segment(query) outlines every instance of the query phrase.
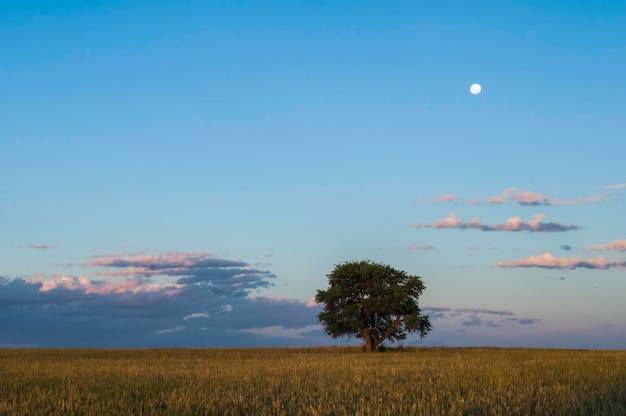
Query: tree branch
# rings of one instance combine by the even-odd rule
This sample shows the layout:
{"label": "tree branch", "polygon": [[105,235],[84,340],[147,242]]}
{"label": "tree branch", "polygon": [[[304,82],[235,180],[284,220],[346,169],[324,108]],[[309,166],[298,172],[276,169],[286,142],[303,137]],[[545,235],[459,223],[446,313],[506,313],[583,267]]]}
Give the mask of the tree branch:
{"label": "tree branch", "polygon": [[393,322],[391,329],[384,334],[380,337],[377,337],[376,342],[376,346],[386,339],[392,334],[393,334],[401,322],[402,316],[403,315],[398,314],[396,318]]}

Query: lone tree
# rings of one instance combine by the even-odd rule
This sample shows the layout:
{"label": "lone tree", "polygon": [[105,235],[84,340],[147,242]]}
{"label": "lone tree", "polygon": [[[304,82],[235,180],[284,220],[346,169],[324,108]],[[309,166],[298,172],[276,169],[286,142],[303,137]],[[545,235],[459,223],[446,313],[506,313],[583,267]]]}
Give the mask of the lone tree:
{"label": "lone tree", "polygon": [[330,287],[326,290],[317,290],[316,302],[324,305],[324,310],[317,315],[318,320],[325,328],[325,332],[334,338],[345,336],[349,338],[353,336],[364,339],[366,352],[376,352],[383,341],[387,340],[391,342],[406,339],[408,333],[419,332],[421,339],[431,330],[429,318],[420,314],[418,300],[425,287],[420,277],[410,275],[386,265],[366,260],[360,261],[346,262],[335,266],[334,270],[327,276]]}

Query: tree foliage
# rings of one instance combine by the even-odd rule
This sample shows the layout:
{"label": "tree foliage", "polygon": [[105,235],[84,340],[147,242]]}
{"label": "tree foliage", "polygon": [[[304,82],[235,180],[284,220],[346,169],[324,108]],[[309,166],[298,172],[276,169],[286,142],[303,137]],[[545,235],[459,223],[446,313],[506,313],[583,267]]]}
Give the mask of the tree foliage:
{"label": "tree foliage", "polygon": [[375,352],[383,341],[387,340],[391,342],[406,339],[408,333],[418,332],[421,339],[430,331],[431,325],[428,316],[421,315],[418,300],[425,287],[420,277],[410,275],[386,265],[367,260],[341,263],[328,276],[329,288],[325,290],[318,290],[315,298],[317,302],[324,305],[324,309],[317,317],[324,327],[326,333],[334,338],[345,336],[363,338],[367,352]]}

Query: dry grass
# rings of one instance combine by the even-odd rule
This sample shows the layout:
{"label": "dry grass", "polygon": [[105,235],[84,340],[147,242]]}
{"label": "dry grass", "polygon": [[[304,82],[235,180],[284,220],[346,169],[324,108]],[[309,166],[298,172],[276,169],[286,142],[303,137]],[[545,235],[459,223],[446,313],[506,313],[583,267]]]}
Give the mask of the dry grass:
{"label": "dry grass", "polygon": [[290,348],[283,349],[55,350],[0,350],[0,415],[333,415],[626,415],[626,351],[579,351],[487,348],[465,349],[442,348],[408,349],[400,353],[362,354],[358,348]]}

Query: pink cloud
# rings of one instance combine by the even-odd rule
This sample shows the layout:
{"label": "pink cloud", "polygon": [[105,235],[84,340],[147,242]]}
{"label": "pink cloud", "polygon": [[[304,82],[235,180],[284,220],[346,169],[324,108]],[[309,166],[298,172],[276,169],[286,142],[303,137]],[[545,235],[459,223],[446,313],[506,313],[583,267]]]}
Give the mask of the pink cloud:
{"label": "pink cloud", "polygon": [[531,192],[521,192],[513,194],[513,197],[519,205],[543,205],[548,204],[548,197],[544,195]]}
{"label": "pink cloud", "polygon": [[552,205],[569,205],[574,204],[574,201],[570,199],[568,200],[559,200],[555,198],[554,197],[550,203]]}
{"label": "pink cloud", "polygon": [[[551,201],[547,195],[526,191],[519,191],[515,188],[507,188],[502,192],[500,196],[494,196],[487,198],[487,203],[504,203],[513,200],[519,205],[524,206],[551,205],[570,205],[574,203],[574,200],[570,199],[564,200],[559,200],[554,197]],[[606,198],[606,194],[592,197],[578,198],[575,202],[582,203],[592,203],[604,201]]]}
{"label": "pink cloud", "polygon": [[451,202],[455,200],[456,199],[454,194],[452,194],[448,193],[434,199],[434,202],[438,203],[443,202]]}
{"label": "pink cloud", "polygon": [[507,188],[502,192],[500,196],[492,196],[487,198],[487,202],[490,203],[504,203],[508,201],[512,196],[516,188]]}
{"label": "pink cloud", "polygon": [[603,201],[606,199],[606,194],[601,195],[593,197],[579,198],[577,200],[578,203],[593,203]]}
{"label": "pink cloud", "polygon": [[183,286],[178,284],[169,282],[160,284],[144,279],[127,279],[119,282],[101,281],[95,281],[83,276],[60,276],[56,275],[48,279],[37,278],[30,280],[29,283],[41,283],[40,292],[47,292],[56,289],[78,290],[87,294],[93,294],[132,293],[134,294],[142,292],[161,292],[165,289],[169,289],[166,294],[171,295],[177,293],[179,288]]}
{"label": "pink cloud", "polygon": [[164,274],[173,274],[178,271],[183,271],[187,269],[183,268],[169,268],[161,269],[161,268],[152,270],[142,267],[127,267],[120,270],[112,271],[106,271],[102,272],[98,271],[93,272],[93,275],[97,276],[118,277],[142,276],[147,277]]}
{"label": "pink cloud", "polygon": [[533,216],[534,219],[524,223],[521,218],[518,216],[507,219],[503,225],[494,224],[492,227],[494,230],[503,231],[519,231],[525,229],[532,231],[540,230],[542,220],[545,216],[545,214],[537,214]]}
{"label": "pink cloud", "polygon": [[432,202],[436,203],[449,202],[455,201],[456,199],[455,195],[450,193],[449,193],[442,195],[433,199],[432,201],[428,200],[423,197],[414,198],[416,202],[428,203]]}
{"label": "pink cloud", "polygon": [[622,268],[626,268],[626,262],[607,259],[603,257],[591,257],[587,258],[575,257],[565,258],[567,257],[556,257],[549,253],[542,253],[544,254],[519,259],[506,262],[497,262],[495,265],[502,268],[527,268],[531,267],[555,269],[573,269],[578,268],[597,269]]}
{"label": "pink cloud", "polygon": [[480,228],[482,227],[481,222],[479,218],[475,217],[476,218],[473,218],[464,224],[466,228]]}
{"label": "pink cloud", "polygon": [[446,228],[469,229],[478,229],[484,231],[520,231],[543,232],[559,232],[577,230],[581,227],[574,225],[565,225],[554,222],[544,223],[542,221],[546,214],[537,214],[532,217],[535,219],[525,222],[518,216],[507,219],[504,224],[483,225],[479,218],[473,218],[466,222],[456,217],[456,213],[453,212],[445,219],[435,221],[434,225],[428,224],[421,225],[425,228]]}
{"label": "pink cloud", "polygon": [[465,202],[466,205],[477,205],[482,203],[482,198],[478,197],[471,199]]}
{"label": "pink cloud", "polygon": [[421,225],[418,223],[412,223],[411,226],[413,228],[421,228]]}
{"label": "pink cloud", "polygon": [[121,257],[125,255],[130,254],[122,250],[122,252],[116,253],[94,254],[96,255],[91,256],[94,258],[110,258]]}
{"label": "pink cloud", "polygon": [[505,203],[512,199],[516,201],[518,205],[526,206],[543,205],[550,205],[549,200],[546,195],[535,193],[528,191],[517,191],[517,188],[507,188],[502,192],[500,196],[492,196],[487,198],[487,203]]}
{"label": "pink cloud", "polygon": [[163,254],[148,254],[140,253],[124,253],[102,256],[95,256],[84,264],[88,267],[102,267],[107,269],[103,271],[97,270],[92,273],[97,276],[149,278],[155,276],[166,276],[176,278],[176,284],[187,285],[191,284],[210,285],[217,291],[223,294],[245,293],[250,290],[274,285],[267,280],[276,277],[268,271],[259,270],[240,260],[230,260],[217,257],[211,253],[201,252],[170,252]]}
{"label": "pink cloud", "polygon": [[622,184],[606,185],[601,188],[605,189],[622,189],[626,188],[626,183],[624,183]]}
{"label": "pink cloud", "polygon": [[587,203],[593,203],[600,202],[606,200],[606,194],[592,197],[579,198],[575,201],[571,199],[565,200],[559,200],[555,198],[552,199],[549,204],[552,205],[570,205],[576,202],[580,204]]}
{"label": "pink cloud", "polygon": [[[571,199],[561,200],[554,198],[551,199],[546,195],[516,188],[506,188],[497,196],[490,196],[485,199],[488,204],[503,204],[514,200],[518,205],[523,206],[554,205],[570,205],[576,202],[581,203],[591,203],[604,201],[608,196],[602,195],[591,197],[579,198],[575,200]],[[483,199],[478,197],[465,201],[465,205],[475,205],[483,203]],[[602,187],[605,189],[615,189],[626,188],[626,184],[620,184],[618,185],[610,185]],[[612,198],[617,201],[617,196]]]}
{"label": "pink cloud", "polygon": [[415,244],[412,244],[407,247],[407,248],[411,250],[431,250],[435,249],[435,247],[431,245],[426,245],[426,244],[419,246]]}
{"label": "pink cloud", "polygon": [[596,245],[589,248],[589,250],[596,251],[626,251],[626,240],[615,240],[610,243],[611,244],[605,245]]}
{"label": "pink cloud", "polygon": [[319,305],[316,301],[314,297],[312,298],[311,298],[306,302],[305,306],[311,308],[311,307],[315,307]]}
{"label": "pink cloud", "polygon": [[440,220],[437,220],[434,225],[435,228],[457,228],[463,224],[462,220],[456,218],[456,213],[452,212],[449,216],[444,219]]}
{"label": "pink cloud", "polygon": [[54,249],[59,247],[57,245],[39,244],[30,244],[26,247],[30,248],[39,249]]}
{"label": "pink cloud", "polygon": [[132,253],[128,254],[122,251],[122,253],[99,256],[94,256],[94,259],[86,262],[85,265],[89,267],[112,267],[121,269],[117,271],[99,272],[95,272],[96,275],[117,276],[151,276],[163,274],[170,275],[179,275],[192,268],[204,268],[208,267],[215,268],[242,267],[244,271],[248,265],[240,260],[229,260],[218,258],[211,253],[201,252],[190,253],[174,252],[150,255],[141,253]]}

